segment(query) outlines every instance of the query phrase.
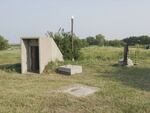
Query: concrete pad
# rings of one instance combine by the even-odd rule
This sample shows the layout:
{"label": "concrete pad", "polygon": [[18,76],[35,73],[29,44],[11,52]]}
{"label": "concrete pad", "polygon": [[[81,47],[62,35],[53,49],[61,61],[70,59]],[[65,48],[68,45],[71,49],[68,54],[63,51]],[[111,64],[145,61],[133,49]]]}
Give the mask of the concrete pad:
{"label": "concrete pad", "polygon": [[73,85],[75,86],[71,86],[67,88],[64,88],[58,91],[59,92],[67,93],[74,96],[78,97],[82,97],[87,96],[94,93],[99,89],[95,87],[84,86],[82,85]]}
{"label": "concrete pad", "polygon": [[63,65],[65,66],[61,66],[58,68],[58,72],[65,74],[73,75],[74,74],[82,73],[82,66],[74,65]]}

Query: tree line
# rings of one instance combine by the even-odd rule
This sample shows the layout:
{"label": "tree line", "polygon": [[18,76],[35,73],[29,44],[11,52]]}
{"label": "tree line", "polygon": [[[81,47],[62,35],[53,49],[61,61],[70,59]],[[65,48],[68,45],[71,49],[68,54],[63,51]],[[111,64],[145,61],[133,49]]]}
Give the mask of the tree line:
{"label": "tree line", "polygon": [[126,45],[124,44],[128,44],[130,46],[134,46],[138,44],[141,45],[150,45],[150,37],[145,35],[141,36],[133,36],[126,38],[125,38],[121,40],[115,40],[117,39],[113,40],[106,40],[105,36],[101,34],[99,34],[95,36],[94,37],[92,36],[85,38],[87,39],[82,39],[88,43],[85,45],[94,45],[103,46],[107,46],[120,47]]}
{"label": "tree line", "polygon": [[88,37],[85,39],[88,44],[89,45],[93,45],[104,46],[108,46],[119,47],[124,45],[124,41],[122,40],[106,40],[105,36],[101,34],[97,34],[99,35],[93,36]]}

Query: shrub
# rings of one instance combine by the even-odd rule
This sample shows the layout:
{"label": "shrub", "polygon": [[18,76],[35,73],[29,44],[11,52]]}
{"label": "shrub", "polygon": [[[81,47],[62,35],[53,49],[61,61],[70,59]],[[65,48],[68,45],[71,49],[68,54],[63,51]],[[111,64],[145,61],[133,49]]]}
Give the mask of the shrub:
{"label": "shrub", "polygon": [[8,48],[9,47],[8,40],[4,39],[4,37],[0,35],[0,50],[4,50]]}
{"label": "shrub", "polygon": [[53,38],[56,43],[58,47],[62,53],[65,60],[72,60],[74,58],[76,60],[78,60],[81,54],[80,51],[81,46],[82,48],[82,40],[81,40],[76,36],[74,34],[73,39],[73,52],[72,49],[72,36],[70,32],[64,33],[66,32],[59,33],[55,33],[55,34],[51,32],[49,32],[48,35],[52,38]]}

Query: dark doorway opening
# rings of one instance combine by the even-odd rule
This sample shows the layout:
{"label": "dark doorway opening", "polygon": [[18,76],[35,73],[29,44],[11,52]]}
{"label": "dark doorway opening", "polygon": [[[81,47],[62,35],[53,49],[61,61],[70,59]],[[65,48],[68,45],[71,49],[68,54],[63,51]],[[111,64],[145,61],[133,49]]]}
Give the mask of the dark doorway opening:
{"label": "dark doorway opening", "polygon": [[31,46],[31,72],[39,73],[39,47],[37,46]]}

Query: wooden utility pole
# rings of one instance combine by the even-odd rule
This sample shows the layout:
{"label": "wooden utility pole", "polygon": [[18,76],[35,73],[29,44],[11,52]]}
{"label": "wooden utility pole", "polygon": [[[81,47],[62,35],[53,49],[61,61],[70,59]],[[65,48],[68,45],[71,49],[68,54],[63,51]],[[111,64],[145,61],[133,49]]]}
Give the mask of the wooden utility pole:
{"label": "wooden utility pole", "polygon": [[71,40],[72,52],[72,61],[74,61],[74,57],[73,52],[74,54],[74,47],[73,42],[74,30],[73,32],[74,28],[74,17],[72,15],[71,20],[71,38],[72,36]]}

